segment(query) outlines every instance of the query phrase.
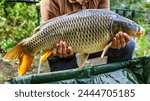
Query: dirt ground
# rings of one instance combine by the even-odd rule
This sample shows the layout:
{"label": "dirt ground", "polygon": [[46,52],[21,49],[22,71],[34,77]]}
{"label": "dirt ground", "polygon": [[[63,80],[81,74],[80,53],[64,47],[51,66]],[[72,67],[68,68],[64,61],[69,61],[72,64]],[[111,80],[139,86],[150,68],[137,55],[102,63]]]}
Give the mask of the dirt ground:
{"label": "dirt ground", "polygon": [[[18,68],[17,70],[18,65],[17,61],[10,62],[6,62],[2,60],[0,60],[0,84],[6,83],[4,82],[7,80],[9,80],[14,77],[18,76]],[[27,75],[32,74],[36,74],[38,70],[38,62],[36,59],[32,64],[27,73],[25,74]],[[43,62],[45,63],[42,63],[40,72],[42,73],[45,72],[49,72],[49,67],[47,62]]]}

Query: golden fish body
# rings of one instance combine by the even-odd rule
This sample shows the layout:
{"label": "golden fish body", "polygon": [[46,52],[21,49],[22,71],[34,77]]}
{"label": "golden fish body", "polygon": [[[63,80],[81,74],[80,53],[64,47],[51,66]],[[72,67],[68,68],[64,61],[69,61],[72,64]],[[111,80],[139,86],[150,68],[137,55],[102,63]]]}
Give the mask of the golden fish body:
{"label": "golden fish body", "polygon": [[25,47],[27,51],[28,51],[32,54],[36,54],[39,50],[52,49],[52,48],[55,44],[61,40],[62,40],[66,41],[69,45],[73,47],[74,51],[78,53],[93,53],[99,51],[101,51],[108,43],[111,39],[112,39],[113,35],[111,32],[111,28],[110,27],[113,21],[111,14],[114,14],[111,12],[106,13],[105,11],[101,10],[84,10],[82,11],[73,13],[73,14],[66,15],[52,19],[42,26],[40,28],[41,30],[31,37],[25,41],[24,47]]}
{"label": "golden fish body", "polygon": [[[119,31],[127,32],[129,35],[134,36],[140,36],[141,33],[139,33],[140,26],[135,23],[132,21],[126,18],[122,17],[115,13],[107,10],[93,9],[86,9],[88,10],[84,10],[78,11],[68,14],[54,18],[41,25],[34,35],[29,38],[26,39],[19,44],[13,49],[4,56],[3,60],[8,60],[19,59],[19,73],[22,77],[22,74],[23,76],[30,66],[34,57],[37,53],[38,52],[42,50],[43,51],[42,56],[42,61],[46,59],[47,57],[51,55],[51,51],[54,45],[61,40],[63,40],[71,46],[76,53],[92,53],[96,52],[101,51],[106,47],[109,42],[111,42],[115,34]],[[17,54],[12,54],[12,52],[14,52]],[[87,56],[84,57],[87,58]]]}

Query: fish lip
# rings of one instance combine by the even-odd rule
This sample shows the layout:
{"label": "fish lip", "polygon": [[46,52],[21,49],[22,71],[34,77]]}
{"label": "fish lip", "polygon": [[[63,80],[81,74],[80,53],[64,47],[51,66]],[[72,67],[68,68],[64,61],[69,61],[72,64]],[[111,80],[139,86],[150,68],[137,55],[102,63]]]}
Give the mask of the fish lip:
{"label": "fish lip", "polygon": [[143,27],[139,27],[139,28],[135,35],[138,37],[139,37],[144,34],[145,31]]}

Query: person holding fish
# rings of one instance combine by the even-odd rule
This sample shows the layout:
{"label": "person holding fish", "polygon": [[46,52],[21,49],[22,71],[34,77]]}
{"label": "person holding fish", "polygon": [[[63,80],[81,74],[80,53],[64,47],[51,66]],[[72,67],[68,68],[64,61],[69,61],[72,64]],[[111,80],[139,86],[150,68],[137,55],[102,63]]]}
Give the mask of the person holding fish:
{"label": "person holding fish", "polygon": [[[109,9],[109,0],[42,0],[41,3],[41,11],[42,21],[43,23],[52,18],[63,15],[70,12],[82,9]],[[127,60],[131,59],[135,48],[135,43],[133,39],[126,33],[119,31],[121,32],[116,33],[116,35],[113,39],[111,49],[110,47],[106,53],[106,56],[108,56],[108,61],[107,59],[108,64],[110,62]],[[57,43],[54,47],[52,52],[55,57],[49,57],[48,60],[49,64],[51,68],[51,71],[56,71],[74,68],[77,67],[76,61],[75,57],[74,52],[71,46],[68,46],[68,45],[65,41],[61,40],[61,41]],[[97,52],[99,53],[90,54],[89,59],[92,58],[94,58],[100,56],[102,52]]]}
{"label": "person holding fish", "polygon": [[[50,65],[51,71],[65,70],[79,67],[83,67],[87,61],[91,64],[95,65],[99,65],[99,61],[100,60],[103,59],[104,55],[108,56],[107,62],[122,61],[131,59],[135,46],[135,41],[129,36],[136,37],[140,37],[144,33],[144,29],[139,25],[133,21],[129,19],[119,15],[109,10],[103,10],[109,8],[108,4],[110,3],[106,0],[41,0],[41,12],[43,24],[39,26],[33,31],[33,35],[23,40],[19,43],[12,49],[6,53],[2,60],[6,61],[19,60],[18,69],[18,73],[21,77],[27,72],[33,61],[35,56],[40,52],[41,57],[39,64],[43,62],[48,58],[48,61]],[[96,64],[94,59],[97,59],[98,61]],[[100,59],[96,57],[101,57]]]}

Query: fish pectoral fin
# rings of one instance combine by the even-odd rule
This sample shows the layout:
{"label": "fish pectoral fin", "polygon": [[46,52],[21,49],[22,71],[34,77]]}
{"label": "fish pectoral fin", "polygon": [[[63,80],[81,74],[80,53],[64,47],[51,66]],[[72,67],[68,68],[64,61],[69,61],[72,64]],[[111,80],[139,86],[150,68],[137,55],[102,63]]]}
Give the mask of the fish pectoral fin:
{"label": "fish pectoral fin", "polygon": [[41,52],[41,57],[40,62],[44,62],[52,53],[52,51],[50,50],[43,50],[42,54]]}
{"label": "fish pectoral fin", "polygon": [[76,56],[78,67],[83,67],[83,66],[87,60],[89,56],[89,54],[87,53],[77,53]]}
{"label": "fish pectoral fin", "polygon": [[109,47],[110,48],[112,44],[112,42],[110,42],[104,49],[101,55],[101,58],[103,58],[106,53]]}
{"label": "fish pectoral fin", "polygon": [[34,58],[35,57],[27,53],[23,53],[23,54],[19,60],[18,72],[20,76],[23,76],[27,71],[31,65],[32,62]]}
{"label": "fish pectoral fin", "polygon": [[23,76],[26,72],[30,66],[33,60],[34,56],[31,55],[26,52],[23,47],[24,42],[22,42],[20,43],[7,53],[3,58],[4,62],[5,60],[10,61],[17,59],[19,59],[19,61],[18,72],[20,76]]}

